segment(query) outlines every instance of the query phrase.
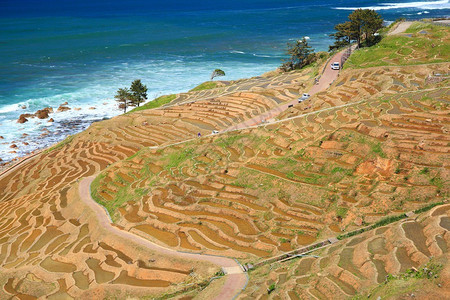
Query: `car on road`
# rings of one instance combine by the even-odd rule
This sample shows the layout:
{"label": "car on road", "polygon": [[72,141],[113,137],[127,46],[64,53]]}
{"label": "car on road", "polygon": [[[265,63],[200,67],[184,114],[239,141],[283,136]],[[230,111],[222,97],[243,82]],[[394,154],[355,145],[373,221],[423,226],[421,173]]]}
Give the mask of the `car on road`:
{"label": "car on road", "polygon": [[300,103],[308,99],[309,97],[310,99],[310,94],[306,93],[303,93],[301,97],[298,99],[298,103]]}
{"label": "car on road", "polygon": [[213,129],[212,134],[218,134],[220,132],[216,130],[214,130]]}
{"label": "car on road", "polygon": [[339,70],[340,68],[340,63],[338,62],[333,62],[331,65],[331,69],[334,70]]}

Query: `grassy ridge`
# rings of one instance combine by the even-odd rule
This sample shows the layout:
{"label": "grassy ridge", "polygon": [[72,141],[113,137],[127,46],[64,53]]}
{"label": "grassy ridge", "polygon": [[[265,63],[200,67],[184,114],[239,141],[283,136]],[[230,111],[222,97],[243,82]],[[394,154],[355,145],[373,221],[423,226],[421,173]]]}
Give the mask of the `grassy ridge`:
{"label": "grassy ridge", "polygon": [[404,34],[388,36],[384,38],[375,46],[358,50],[353,53],[345,64],[345,69],[356,69],[382,66],[397,65],[407,65],[424,64],[446,62],[450,60],[450,44],[448,40],[450,29],[443,27],[419,22],[415,22],[408,28]]}
{"label": "grassy ridge", "polygon": [[167,95],[161,96],[139,107],[137,107],[128,112],[129,113],[135,112],[148,109],[152,109],[157,108],[169,103],[175,99],[176,97],[175,93],[170,95]]}
{"label": "grassy ridge", "polygon": [[202,83],[189,91],[190,92],[200,91],[210,89],[216,88],[218,86],[217,82],[209,81],[205,81],[207,82]]}

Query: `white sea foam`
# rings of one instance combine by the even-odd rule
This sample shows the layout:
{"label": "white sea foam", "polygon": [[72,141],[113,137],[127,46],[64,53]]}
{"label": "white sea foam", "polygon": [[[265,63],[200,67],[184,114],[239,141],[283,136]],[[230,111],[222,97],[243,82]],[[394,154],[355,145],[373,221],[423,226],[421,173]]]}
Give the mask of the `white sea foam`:
{"label": "white sea foam", "polygon": [[334,9],[345,10],[355,10],[360,8],[363,9],[381,10],[402,9],[417,9],[421,10],[426,9],[430,10],[441,9],[450,9],[450,5],[449,0],[441,0],[437,1],[420,1],[416,2],[396,3],[379,3],[381,4],[376,6],[358,7],[337,7]]}
{"label": "white sea foam", "polygon": [[251,54],[256,57],[269,58],[273,56],[258,54]]}

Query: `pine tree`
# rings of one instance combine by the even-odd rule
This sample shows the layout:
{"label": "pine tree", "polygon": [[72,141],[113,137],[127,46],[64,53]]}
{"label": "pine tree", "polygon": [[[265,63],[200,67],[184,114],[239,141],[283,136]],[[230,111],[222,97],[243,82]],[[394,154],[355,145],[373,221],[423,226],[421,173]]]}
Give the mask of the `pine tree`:
{"label": "pine tree", "polygon": [[368,47],[369,46],[375,43],[375,33],[382,28],[383,20],[379,14],[376,11],[367,9],[357,9],[348,16],[349,20],[348,22],[337,24],[335,27],[336,32],[332,36],[336,39],[334,45],[330,46],[330,50],[337,49],[347,45],[355,40],[360,48],[363,39]]}
{"label": "pine tree", "polygon": [[282,69],[286,71],[303,68],[305,66],[313,62],[315,58],[314,52],[311,46],[310,46],[305,38],[301,39],[303,40],[298,40],[293,43],[288,43],[287,46],[286,54],[290,55],[290,59],[281,66]]}
{"label": "pine tree", "polygon": [[119,108],[122,109],[124,109],[124,113],[126,113],[126,110],[130,103],[132,96],[128,88],[119,88],[114,97],[119,104]]}
{"label": "pine tree", "polygon": [[139,107],[141,103],[143,103],[146,99],[147,101],[147,89],[146,85],[143,85],[140,79],[137,79],[132,82],[130,90],[132,95],[131,101],[131,105]]}
{"label": "pine tree", "polygon": [[224,76],[225,76],[225,72],[223,70],[219,69],[215,69],[212,74],[211,77],[211,82],[215,77]]}

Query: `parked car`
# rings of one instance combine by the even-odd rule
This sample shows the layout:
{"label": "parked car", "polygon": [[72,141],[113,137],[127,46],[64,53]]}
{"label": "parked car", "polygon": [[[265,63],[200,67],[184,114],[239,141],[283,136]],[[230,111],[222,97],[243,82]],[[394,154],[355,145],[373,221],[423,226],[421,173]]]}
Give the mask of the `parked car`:
{"label": "parked car", "polygon": [[310,99],[310,94],[306,93],[303,93],[301,97],[298,99],[298,103],[300,103],[308,99],[309,97]]}
{"label": "parked car", "polygon": [[331,65],[331,69],[335,70],[339,70],[340,68],[340,63],[338,62],[333,62]]}
{"label": "parked car", "polygon": [[216,130],[214,130],[213,129],[212,134],[218,134],[220,132]]}

